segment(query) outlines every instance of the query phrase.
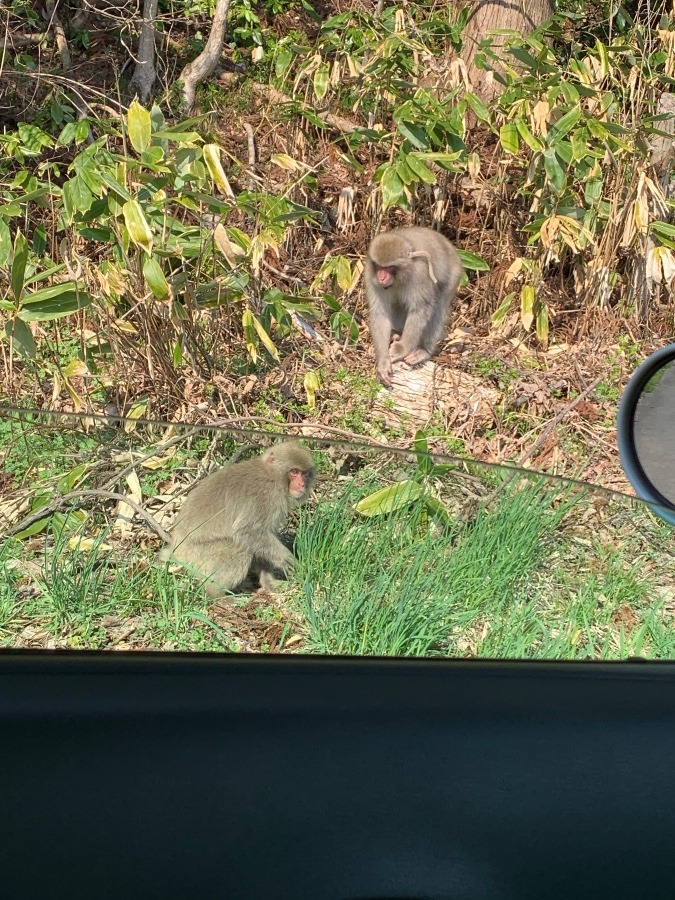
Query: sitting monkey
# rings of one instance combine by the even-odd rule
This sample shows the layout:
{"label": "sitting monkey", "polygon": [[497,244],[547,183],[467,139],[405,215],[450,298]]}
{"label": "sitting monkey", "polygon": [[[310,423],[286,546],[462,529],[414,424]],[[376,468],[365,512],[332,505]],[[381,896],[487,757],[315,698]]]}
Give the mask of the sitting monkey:
{"label": "sitting monkey", "polygon": [[308,500],[315,476],[314,462],[310,452],[294,440],[275,444],[258,457],[227,466],[209,475],[189,493],[171,531],[171,542],[159,553],[162,560],[174,559],[204,576],[207,594],[214,599],[242,585],[250,574],[259,576],[261,587],[272,591],[276,584],[275,571],[285,574],[292,565],[293,555],[277,535],[285,527],[291,508]]}

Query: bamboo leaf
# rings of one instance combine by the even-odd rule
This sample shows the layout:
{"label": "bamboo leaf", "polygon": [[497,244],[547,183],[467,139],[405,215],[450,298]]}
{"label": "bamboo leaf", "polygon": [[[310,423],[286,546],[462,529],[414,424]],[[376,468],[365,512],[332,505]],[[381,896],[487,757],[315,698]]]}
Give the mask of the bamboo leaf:
{"label": "bamboo leaf", "polygon": [[361,500],[356,504],[355,509],[359,514],[368,517],[378,516],[395,511],[419,498],[423,492],[422,486],[417,482],[410,480],[406,480],[379,490]]}
{"label": "bamboo leaf", "polygon": [[520,144],[518,130],[516,124],[511,122],[502,125],[500,129],[500,143],[505,151],[513,155],[518,152]]}
{"label": "bamboo leaf", "polygon": [[131,104],[127,116],[127,127],[129,139],[135,151],[139,154],[148,149],[150,145],[152,137],[152,124],[150,112],[144,108],[141,104],[134,100]]}

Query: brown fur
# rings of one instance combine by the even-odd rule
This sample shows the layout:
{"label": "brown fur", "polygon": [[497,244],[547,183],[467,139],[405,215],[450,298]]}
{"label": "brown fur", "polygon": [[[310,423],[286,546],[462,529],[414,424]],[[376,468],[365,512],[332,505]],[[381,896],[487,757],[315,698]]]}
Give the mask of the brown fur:
{"label": "brown fur", "polygon": [[[437,350],[463,270],[458,253],[448,239],[431,228],[411,227],[380,233],[371,241],[366,262],[365,282],[370,314],[370,327],[379,379],[389,387],[392,382],[392,363],[401,360],[413,366],[426,361]],[[393,281],[387,288],[377,281],[377,267],[392,269]]]}
{"label": "brown fur", "polygon": [[[261,585],[271,590],[276,583],[275,572],[286,573],[294,560],[292,554],[277,535],[284,528],[293,505],[307,501],[314,481],[314,463],[310,452],[294,440],[276,444],[260,456],[225,467],[208,476],[191,491],[177,517],[171,533],[171,542],[160,552],[160,558],[177,561],[204,577],[207,593],[212,597],[217,597],[244,584],[248,575],[259,576]],[[304,490],[300,497],[291,497],[289,487],[294,469],[303,473]]]}

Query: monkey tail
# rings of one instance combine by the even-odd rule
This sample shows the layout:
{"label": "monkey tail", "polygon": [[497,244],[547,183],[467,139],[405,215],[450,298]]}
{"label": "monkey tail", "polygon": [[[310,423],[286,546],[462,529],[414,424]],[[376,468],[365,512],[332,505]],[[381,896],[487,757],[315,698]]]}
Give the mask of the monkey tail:
{"label": "monkey tail", "polygon": [[429,274],[431,280],[434,284],[438,283],[433,270],[430,254],[424,250],[416,250],[412,251],[409,251],[409,257],[425,257],[427,261]]}

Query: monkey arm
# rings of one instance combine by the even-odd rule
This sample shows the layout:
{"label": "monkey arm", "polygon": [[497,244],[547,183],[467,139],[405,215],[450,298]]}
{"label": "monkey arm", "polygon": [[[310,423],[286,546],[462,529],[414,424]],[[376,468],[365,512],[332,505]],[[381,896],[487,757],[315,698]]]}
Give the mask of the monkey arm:
{"label": "monkey arm", "polygon": [[391,385],[391,379],[392,371],[389,356],[389,348],[392,332],[392,321],[389,309],[379,299],[375,293],[370,299],[370,313],[369,322],[378,375],[385,385]]}
{"label": "monkey arm", "polygon": [[293,560],[292,554],[289,550],[281,541],[273,531],[254,530],[240,531],[233,536],[235,544],[253,551],[252,555],[256,558],[267,562],[274,568],[285,572],[291,567]]}
{"label": "monkey arm", "polygon": [[264,559],[274,567],[283,570],[289,567],[293,556],[276,535],[285,525],[288,515],[288,501],[284,495],[270,489],[258,504],[254,504],[247,510],[243,507],[240,514],[236,516],[230,537],[237,547],[245,548],[253,556]]}

